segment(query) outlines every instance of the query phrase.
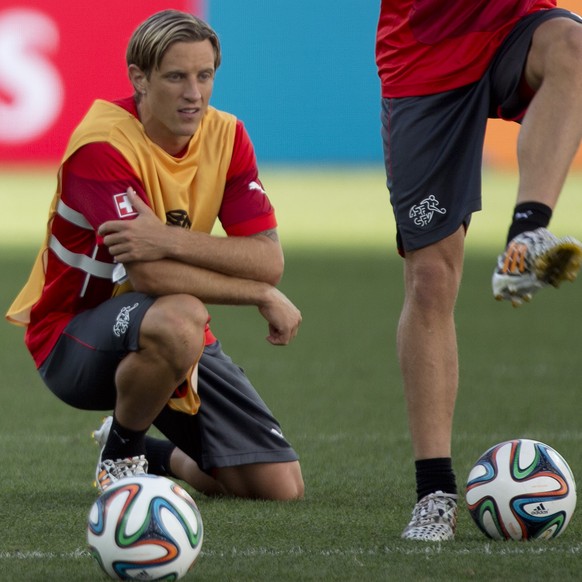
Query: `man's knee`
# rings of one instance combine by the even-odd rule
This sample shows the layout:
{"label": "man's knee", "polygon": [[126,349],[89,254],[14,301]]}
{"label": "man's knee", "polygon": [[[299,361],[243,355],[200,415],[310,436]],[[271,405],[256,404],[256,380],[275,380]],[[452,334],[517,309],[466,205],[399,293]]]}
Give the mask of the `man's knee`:
{"label": "man's knee", "polygon": [[298,461],[293,463],[286,463],[285,474],[278,491],[278,495],[277,499],[285,501],[291,501],[303,499],[305,492],[305,488],[299,463]]}
{"label": "man's knee", "polygon": [[464,230],[460,229],[453,235],[432,245],[407,254],[405,261],[406,294],[408,299],[428,309],[435,308],[439,310],[454,305],[460,284],[462,275]]}
{"label": "man's knee", "polygon": [[245,465],[216,470],[216,478],[231,495],[246,498],[282,501],[290,501],[303,499],[305,490],[300,465],[298,461],[293,462],[271,463]]}
{"label": "man's knee", "polygon": [[568,57],[568,61],[567,65],[569,69],[574,72],[580,82],[582,79],[582,24],[576,24],[573,26],[569,26],[562,38],[562,42],[564,43],[564,51]]}
{"label": "man's knee", "polygon": [[158,298],[153,304],[148,311],[142,327],[147,333],[170,333],[174,332],[183,333],[187,333],[189,329],[194,331],[198,331],[206,325],[208,318],[208,313],[204,305],[197,298],[187,295],[171,295]]}
{"label": "man's knee", "polygon": [[173,295],[158,298],[146,313],[140,331],[140,348],[154,348],[160,353],[176,363],[177,367],[188,369],[200,352],[203,343],[205,326],[208,320],[208,313],[204,305],[197,298],[187,295]]}
{"label": "man's knee", "polygon": [[555,18],[542,24],[534,35],[526,69],[526,81],[536,90],[543,80],[549,76],[560,77],[570,84],[582,83],[582,24],[568,18]]}

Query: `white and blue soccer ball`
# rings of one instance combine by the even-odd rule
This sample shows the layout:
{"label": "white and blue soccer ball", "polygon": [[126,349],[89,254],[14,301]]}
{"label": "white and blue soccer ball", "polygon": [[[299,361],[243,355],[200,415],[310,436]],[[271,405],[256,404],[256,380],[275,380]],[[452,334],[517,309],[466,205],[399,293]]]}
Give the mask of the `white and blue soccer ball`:
{"label": "white and blue soccer ball", "polygon": [[203,539],[203,525],[200,513],[192,497],[178,484],[167,478],[153,475],[123,478],[110,486],[100,495],[91,508],[88,519],[87,539],[91,552],[105,573],[114,579],[127,580],[177,580],[183,577],[194,565],[200,553]]}
{"label": "white and blue soccer ball", "polygon": [[565,531],[575,510],[577,498],[574,476],[565,459],[553,448],[539,441],[528,439],[516,439],[497,444],[489,449],[477,460],[469,474],[466,489],[466,501],[469,512],[479,529],[488,537],[497,540],[527,540],[556,538]]}

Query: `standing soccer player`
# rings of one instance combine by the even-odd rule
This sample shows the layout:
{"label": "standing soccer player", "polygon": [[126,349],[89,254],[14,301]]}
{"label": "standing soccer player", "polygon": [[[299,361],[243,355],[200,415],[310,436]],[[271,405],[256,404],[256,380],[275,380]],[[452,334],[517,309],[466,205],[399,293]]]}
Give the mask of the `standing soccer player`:
{"label": "standing soccer player", "polygon": [[[260,183],[253,146],[241,121],[209,105],[221,53],[218,36],[207,24],[190,14],[167,9],[150,17],[135,30],[127,50],[128,74],[135,94],[115,102],[97,100],[71,136],[59,173],[57,189],[50,212],[47,235],[29,281],[8,312],[9,320],[26,325],[25,341],[46,384],[55,395],[74,408],[114,411],[94,435],[102,448],[95,477],[100,491],[122,477],[147,472],[181,478],[203,492],[269,499],[297,499],[303,496],[303,481],[297,456],[278,423],[240,368],[230,360],[209,328],[205,304],[255,305],[268,324],[268,342],[286,346],[295,336],[301,321],[300,311],[276,288],[283,271],[283,255],[277,235],[275,213]],[[169,441],[145,436],[151,424],[159,428]],[[218,217],[229,237],[209,234]]]}
{"label": "standing soccer player", "polygon": [[462,274],[464,241],[472,213],[481,209],[481,173],[483,142],[488,117],[499,117],[521,123],[518,152],[520,178],[516,205],[504,252],[500,255],[493,277],[494,297],[518,305],[543,287],[574,279],[581,265],[582,245],[572,238],[558,239],[546,229],[582,135],[582,29],[580,17],[556,7],[556,0],[423,0],[382,0],[377,35],[376,59],[382,86],[382,133],[388,186],[397,226],[397,244],[404,261],[405,298],[397,333],[399,361],[403,378],[416,472],[417,502],[403,537],[410,540],[439,541],[454,539],[457,510],[457,487],[451,459],[452,421],[458,385],[458,356],[453,312]]}

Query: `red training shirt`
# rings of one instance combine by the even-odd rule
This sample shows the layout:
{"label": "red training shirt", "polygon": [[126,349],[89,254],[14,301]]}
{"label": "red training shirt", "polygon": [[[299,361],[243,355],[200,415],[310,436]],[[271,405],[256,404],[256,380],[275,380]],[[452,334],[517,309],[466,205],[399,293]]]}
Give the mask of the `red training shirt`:
{"label": "red training shirt", "polygon": [[376,61],[381,82],[382,97],[402,97],[426,95],[451,90],[476,81],[482,76],[498,48],[519,19],[533,12],[556,7],[556,0],[382,0],[376,39]]}
{"label": "red training shirt", "polygon": [[[67,241],[67,248],[71,251],[89,256],[107,263],[113,263],[113,258],[97,233],[99,226],[108,220],[120,220],[111,195],[126,191],[130,185],[145,202],[148,198],[142,182],[122,155],[111,144],[99,142],[86,145],[75,152],[62,166],[61,200],[75,211],[80,212],[94,229],[81,229],[57,214],[50,228],[58,240]],[[41,298],[32,308],[30,321],[25,336],[25,341],[38,367],[43,363],[66,326],[75,314],[97,306],[112,296],[113,284],[110,280],[88,276],[85,272],[62,263],[50,249],[47,254],[45,285]],[[260,183],[254,148],[242,122],[237,120],[232,156],[226,179],[224,194],[218,217],[226,233],[232,236],[250,236],[277,226],[274,210]],[[114,102],[138,117],[137,109],[133,97]],[[207,325],[206,345],[216,340]]]}

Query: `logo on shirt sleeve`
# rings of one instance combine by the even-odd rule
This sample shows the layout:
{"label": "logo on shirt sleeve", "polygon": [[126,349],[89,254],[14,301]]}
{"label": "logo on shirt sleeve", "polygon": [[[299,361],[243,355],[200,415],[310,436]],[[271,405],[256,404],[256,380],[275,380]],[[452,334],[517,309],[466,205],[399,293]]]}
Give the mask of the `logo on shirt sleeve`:
{"label": "logo on shirt sleeve", "polygon": [[256,181],[251,181],[248,185],[248,189],[251,190],[257,190],[264,194],[266,194],[261,184]]}
{"label": "logo on shirt sleeve", "polygon": [[123,219],[124,218],[137,215],[138,213],[132,206],[126,193],[120,193],[113,196],[114,201],[117,211],[119,217]]}

